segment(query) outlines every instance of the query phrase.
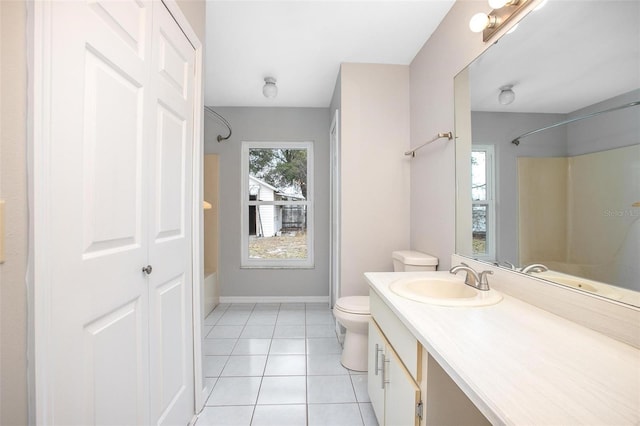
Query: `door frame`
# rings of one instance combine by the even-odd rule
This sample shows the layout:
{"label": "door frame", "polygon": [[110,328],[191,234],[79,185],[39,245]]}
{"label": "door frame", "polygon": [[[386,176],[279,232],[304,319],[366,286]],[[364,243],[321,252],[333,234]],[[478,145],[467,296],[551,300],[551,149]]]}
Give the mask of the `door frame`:
{"label": "door frame", "polygon": [[340,132],[340,110],[336,108],[332,121],[329,134],[330,138],[330,223],[330,260],[329,299],[330,306],[332,309],[336,301],[340,296],[340,272],[341,264],[340,257],[341,225],[340,221],[341,203],[341,194],[340,187],[341,177]]}
{"label": "door frame", "polygon": [[[28,365],[27,380],[30,397],[29,404],[29,424],[51,424],[52,395],[48,392],[51,367],[46,349],[51,345],[50,320],[52,309],[50,298],[51,286],[50,273],[51,265],[47,255],[55,246],[49,230],[52,199],[47,177],[51,173],[49,132],[51,127],[50,86],[47,79],[50,75],[51,52],[49,43],[51,30],[51,1],[26,2],[27,12],[27,64],[28,68],[27,117],[27,154],[29,219],[27,284],[28,302]],[[194,416],[201,410],[206,400],[202,375],[202,350],[201,345],[202,317],[203,245],[202,237],[203,211],[202,207],[203,151],[204,88],[203,79],[203,45],[175,0],[151,0],[164,4],[194,48],[195,54],[194,101],[194,123],[192,147],[193,213],[192,218],[192,297],[195,404]]]}

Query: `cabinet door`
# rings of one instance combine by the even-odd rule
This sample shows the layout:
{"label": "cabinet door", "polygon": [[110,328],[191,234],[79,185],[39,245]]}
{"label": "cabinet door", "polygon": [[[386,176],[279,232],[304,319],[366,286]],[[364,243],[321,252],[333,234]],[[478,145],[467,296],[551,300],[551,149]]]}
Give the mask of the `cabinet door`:
{"label": "cabinet door", "polygon": [[416,406],[420,400],[420,390],[413,379],[404,366],[395,352],[389,344],[385,351],[385,364],[384,368],[385,380],[385,419],[384,424],[388,426],[406,426],[413,425],[418,426],[420,420],[416,415]]}
{"label": "cabinet door", "polygon": [[374,411],[379,423],[382,425],[384,424],[385,407],[385,393],[382,372],[383,361],[382,360],[386,344],[386,341],[375,323],[370,319],[369,326],[368,353],[368,389],[369,395]]}

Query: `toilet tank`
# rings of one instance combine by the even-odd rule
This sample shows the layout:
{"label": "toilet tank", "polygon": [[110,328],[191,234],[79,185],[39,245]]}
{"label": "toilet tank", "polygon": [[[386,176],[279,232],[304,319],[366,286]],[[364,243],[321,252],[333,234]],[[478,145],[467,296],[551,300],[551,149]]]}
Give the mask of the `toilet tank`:
{"label": "toilet tank", "polygon": [[425,271],[435,271],[438,264],[438,259],[435,257],[421,252],[408,250],[402,251],[394,251],[392,254],[394,272]]}

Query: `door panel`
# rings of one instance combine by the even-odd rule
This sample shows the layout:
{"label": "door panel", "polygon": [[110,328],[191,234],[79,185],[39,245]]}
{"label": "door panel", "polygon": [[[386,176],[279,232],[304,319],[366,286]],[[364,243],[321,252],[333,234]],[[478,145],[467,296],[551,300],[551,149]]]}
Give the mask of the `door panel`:
{"label": "door panel", "polygon": [[85,184],[83,189],[84,237],[85,257],[108,255],[114,251],[121,251],[141,246],[141,185],[142,171],[141,156],[144,119],[140,112],[143,105],[143,83],[109,63],[107,59],[90,50],[85,53],[86,68],[84,90],[84,130],[82,148],[83,175],[82,180]]}
{"label": "door panel", "polygon": [[391,346],[387,346],[386,356],[389,361],[386,366],[386,378],[388,381],[386,385],[385,406],[386,406],[385,417],[385,424],[392,425],[418,426],[419,419],[416,415],[416,405],[420,400],[420,390],[409,373],[404,367],[400,359]]}
{"label": "door panel", "polygon": [[[52,424],[147,424],[149,419],[148,410],[148,286],[140,269],[148,259],[147,235],[140,221],[148,213],[141,183],[146,171],[144,161],[147,120],[144,110],[144,97],[150,86],[146,66],[139,53],[114,30],[113,19],[99,5],[80,2],[51,2],[50,72],[46,84],[50,89],[50,127],[47,133],[50,173],[46,178],[52,201],[47,207],[49,228],[34,231],[47,234],[52,244],[46,251],[52,269],[41,272],[49,279],[51,315],[46,320],[48,331],[47,361],[50,374],[45,381],[50,396],[48,418]],[[147,49],[151,31],[151,16],[148,3],[132,2],[132,6],[145,18],[136,21],[140,49]]]}
{"label": "door panel", "polygon": [[193,347],[191,343],[193,339],[192,296],[192,254],[191,235],[192,199],[192,174],[194,102],[193,92],[195,51],[166,8],[154,8],[154,42],[152,58],[153,106],[156,122],[152,129],[153,148],[151,174],[155,187],[151,193],[149,205],[152,211],[149,225],[153,236],[149,249],[149,259],[154,268],[149,278],[150,289],[156,302],[150,304],[150,363],[151,419],[154,424],[188,424],[194,411],[194,388]]}
{"label": "door panel", "polygon": [[382,356],[385,352],[386,340],[377,326],[371,318],[369,322],[368,357],[368,391],[372,406],[376,416],[380,424],[384,424],[385,408],[385,391],[382,382]]}

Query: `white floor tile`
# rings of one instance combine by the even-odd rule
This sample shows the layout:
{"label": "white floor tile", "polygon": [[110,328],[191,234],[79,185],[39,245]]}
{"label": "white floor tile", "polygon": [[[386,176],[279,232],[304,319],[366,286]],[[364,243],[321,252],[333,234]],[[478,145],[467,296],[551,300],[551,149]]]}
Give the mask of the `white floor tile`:
{"label": "white floor tile", "polygon": [[280,303],[256,303],[254,309],[254,311],[263,310],[268,310],[275,311],[277,312],[280,308]]}
{"label": "white floor tile", "polygon": [[240,336],[242,338],[272,338],[274,330],[275,325],[246,325]]}
{"label": "white floor tile", "polygon": [[306,307],[305,303],[284,303],[280,305],[280,311],[293,311],[300,310],[305,311]]}
{"label": "white floor tile", "polygon": [[250,311],[231,310],[230,308],[219,320],[215,325],[245,325],[247,322],[251,313]]}
{"label": "white floor tile", "polygon": [[247,406],[231,406],[209,407],[205,407],[199,415],[195,426],[250,426],[254,409],[254,405],[249,405]]}
{"label": "white floor tile", "polygon": [[298,404],[296,405],[257,405],[253,417],[252,426],[307,426],[306,416],[307,417],[305,404]]}
{"label": "white floor tile", "polygon": [[276,324],[278,313],[277,311],[265,310],[254,310],[251,314],[247,321],[247,325],[272,325]]}
{"label": "white floor tile", "polygon": [[275,326],[274,334],[273,338],[305,338],[305,325],[285,325],[279,324]]}
{"label": "white floor tile", "polygon": [[338,342],[335,336],[334,337],[322,338],[307,338],[307,353],[311,355],[322,354],[342,354],[342,348]]}
{"label": "white floor tile", "polygon": [[266,355],[236,355],[238,356],[231,355],[229,358],[225,366],[220,375],[221,377],[228,376],[263,376],[267,357]]}
{"label": "white floor tile", "polygon": [[205,326],[206,325],[215,325],[219,319],[223,316],[224,312],[223,310],[219,311],[215,310],[207,316],[204,321]]}
{"label": "white floor tile", "polygon": [[273,339],[271,344],[270,353],[271,354],[287,355],[294,354],[305,354],[305,339]]}
{"label": "white floor tile", "polygon": [[271,345],[271,339],[239,339],[232,353],[234,355],[265,355],[269,353],[270,343]]}
{"label": "white floor tile", "polygon": [[306,359],[305,355],[269,355],[265,370],[265,376],[306,375]]}
{"label": "white floor tile", "polygon": [[239,338],[243,330],[243,326],[239,325],[216,325],[207,336],[207,338]]}
{"label": "white floor tile", "polygon": [[308,311],[313,310],[317,310],[322,311],[322,310],[326,311],[330,311],[329,304],[327,303],[306,303],[306,310]]}
{"label": "white floor tile", "polygon": [[361,413],[365,426],[378,426],[378,422],[373,409],[371,403],[360,403],[359,405]]}
{"label": "white floor tile", "polygon": [[309,426],[362,426],[363,424],[358,404],[310,404],[308,408],[309,412]]}
{"label": "white floor tile", "polygon": [[254,405],[256,402],[262,379],[261,377],[221,377],[217,382],[206,404],[208,406],[246,405]]}
{"label": "white floor tile", "polygon": [[306,378],[302,376],[280,376],[276,377],[264,377],[262,383],[257,403],[258,405],[273,404],[302,404],[306,403]]}
{"label": "white floor tile", "polygon": [[236,339],[209,338],[203,340],[203,355],[230,355],[232,352],[237,341]]}
{"label": "white floor tile", "polygon": [[355,403],[356,401],[354,390],[348,375],[341,376],[307,376],[307,383],[308,403]]}
{"label": "white floor tile", "polygon": [[370,402],[368,391],[368,379],[367,375],[363,374],[356,375],[350,375],[351,380],[355,391],[357,401],[361,403],[366,402]]}
{"label": "white floor tile", "polygon": [[203,371],[205,377],[219,377],[229,357],[227,356],[203,356]]}
{"label": "white floor tile", "polygon": [[331,312],[329,311],[312,311],[306,311],[306,324],[320,324],[329,325],[334,324],[335,320]]}
{"label": "white floor tile", "polygon": [[305,310],[296,310],[284,311],[281,309],[278,315],[276,324],[291,325],[301,325],[305,323]]}
{"label": "white floor tile", "polygon": [[306,332],[307,338],[326,337],[331,337],[336,338],[335,326],[331,325],[306,325]]}
{"label": "white floor tile", "polygon": [[317,355],[307,355],[307,374],[310,375],[342,375],[340,374],[348,375],[348,370],[341,365],[340,360],[341,354],[319,354]]}
{"label": "white floor tile", "polygon": [[244,311],[251,311],[255,308],[255,304],[249,303],[234,303],[229,306],[227,310]]}

